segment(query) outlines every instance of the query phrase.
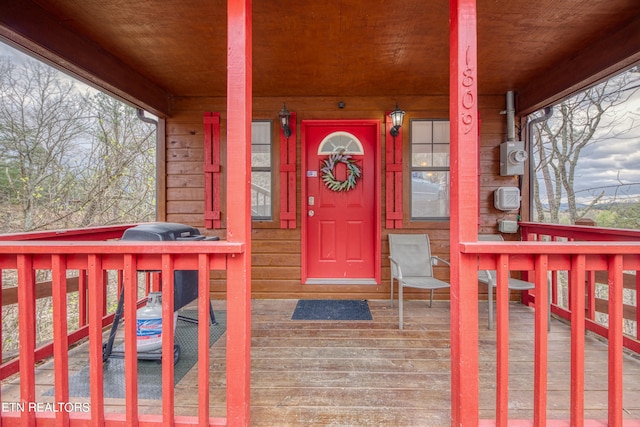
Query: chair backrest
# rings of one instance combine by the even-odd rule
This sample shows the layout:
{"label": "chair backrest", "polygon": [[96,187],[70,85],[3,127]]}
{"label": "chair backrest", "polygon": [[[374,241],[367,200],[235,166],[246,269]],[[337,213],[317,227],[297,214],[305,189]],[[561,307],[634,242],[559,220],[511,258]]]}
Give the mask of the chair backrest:
{"label": "chair backrest", "polygon": [[[432,277],[433,273],[431,259],[430,240],[426,234],[388,234],[389,239],[390,255],[400,266],[403,276],[409,277],[414,276],[423,276]],[[398,276],[395,265],[391,262],[392,274],[395,278]]]}
{"label": "chair backrest", "polygon": [[[478,280],[483,283],[488,283],[496,279],[496,274],[495,270],[478,270]],[[478,241],[504,241],[501,235],[497,234],[485,234],[481,235],[478,235]]]}

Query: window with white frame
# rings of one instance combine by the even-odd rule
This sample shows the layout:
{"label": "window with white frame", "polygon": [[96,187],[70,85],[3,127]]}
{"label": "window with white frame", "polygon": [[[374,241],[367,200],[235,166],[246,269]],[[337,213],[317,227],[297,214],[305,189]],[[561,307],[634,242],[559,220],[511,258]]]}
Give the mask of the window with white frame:
{"label": "window with white frame", "polygon": [[413,119],[411,123],[411,181],[410,185],[411,191],[411,220],[448,220],[450,215],[450,129],[448,120],[423,120]]}
{"label": "window with white frame", "polygon": [[252,121],[251,180],[251,214],[253,220],[268,220],[272,219],[272,121]]}

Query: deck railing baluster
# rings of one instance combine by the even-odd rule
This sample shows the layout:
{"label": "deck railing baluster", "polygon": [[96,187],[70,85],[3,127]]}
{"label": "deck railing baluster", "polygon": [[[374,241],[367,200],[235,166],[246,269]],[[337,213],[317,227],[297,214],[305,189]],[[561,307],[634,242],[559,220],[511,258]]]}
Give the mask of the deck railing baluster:
{"label": "deck railing baluster", "polygon": [[587,319],[594,321],[595,319],[595,311],[596,313],[595,306],[596,293],[595,284],[596,283],[595,276],[596,272],[593,270],[589,270],[587,277]]}
{"label": "deck railing baluster", "polygon": [[78,329],[86,325],[87,325],[87,269],[82,269],[77,273],[79,274],[78,279]]}
{"label": "deck railing baluster", "polygon": [[570,287],[574,289],[571,295],[571,380],[570,415],[571,425],[576,426],[580,426],[584,424],[584,374],[585,376],[584,368],[585,364],[584,357],[585,335],[585,255],[574,255],[571,259],[571,269],[569,272],[569,279]]}
{"label": "deck railing baluster", "polygon": [[[66,257],[62,255],[56,254],[51,257],[52,271],[52,294],[53,316],[54,374],[54,388],[55,402],[69,402],[68,351],[67,310],[67,277]],[[68,411],[58,411],[56,414],[56,422],[60,425],[64,426],[68,425],[69,419],[69,415]]]}
{"label": "deck railing baluster", "polygon": [[622,255],[613,255],[608,257],[608,280],[609,290],[608,294],[609,318],[608,326],[609,332],[608,343],[609,355],[608,359],[609,373],[608,407],[609,421],[610,426],[622,426],[623,398],[622,389],[623,385],[622,381],[623,341],[622,343],[623,329],[623,262]]}
{"label": "deck railing baluster", "polygon": [[[496,272],[497,277],[496,296],[497,331],[496,344],[497,348],[496,391],[496,427],[507,427],[509,418],[509,398],[508,394],[509,384],[509,292],[508,284],[509,268],[509,256],[505,254],[499,254],[496,260],[497,267]],[[493,292],[490,288],[488,292]],[[494,310],[491,306],[489,309]]]}
{"label": "deck railing baluster", "polygon": [[89,355],[90,385],[91,421],[93,425],[103,425],[105,417],[104,406],[103,372],[102,327],[102,313],[104,301],[104,272],[102,268],[102,256],[95,254],[90,254],[88,257],[89,285],[88,294],[89,299],[92,303],[89,306]]}
{"label": "deck railing baluster", "polygon": [[165,426],[173,426],[175,418],[174,397],[174,333],[173,324],[174,320],[173,316],[174,308],[174,265],[175,259],[173,254],[162,254],[162,276],[163,280],[162,285],[163,294],[162,303],[162,403],[163,422]]}
{"label": "deck railing baluster", "polygon": [[210,320],[209,279],[209,256],[201,253],[198,257],[198,421],[201,426],[207,425],[209,420],[209,351],[211,319]]}
{"label": "deck railing baluster", "polygon": [[138,286],[137,263],[136,255],[126,254],[124,257],[124,288],[125,292],[124,309],[124,317],[126,320],[124,324],[125,371],[125,383],[126,415],[127,425],[134,427],[138,425],[138,389],[137,354],[136,315]]}
{"label": "deck railing baluster", "polygon": [[[35,395],[35,343],[36,339],[35,332],[35,279],[32,255],[21,255],[17,256],[18,282],[18,295],[19,333],[20,347],[19,351],[20,359],[19,374],[20,372],[20,396],[21,402],[28,404],[36,402]],[[35,411],[24,410],[21,415],[23,425],[35,425]]]}
{"label": "deck railing baluster", "polygon": [[550,297],[548,293],[548,256],[545,254],[536,254],[534,258],[535,278],[535,298],[534,367],[534,412],[533,417],[535,426],[545,425],[546,421],[547,399],[548,346],[548,298]]}

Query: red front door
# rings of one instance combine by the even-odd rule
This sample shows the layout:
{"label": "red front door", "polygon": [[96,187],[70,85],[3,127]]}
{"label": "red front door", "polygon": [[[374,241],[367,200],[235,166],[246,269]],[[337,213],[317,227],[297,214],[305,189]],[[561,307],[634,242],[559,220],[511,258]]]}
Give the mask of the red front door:
{"label": "red front door", "polygon": [[[379,166],[378,161],[379,121],[351,121],[303,121],[303,189],[303,279],[306,283],[347,284],[370,284],[379,283],[380,246],[379,203]],[[343,161],[338,160],[327,163],[334,155],[340,153],[345,156]],[[323,177],[331,170],[330,179]]]}

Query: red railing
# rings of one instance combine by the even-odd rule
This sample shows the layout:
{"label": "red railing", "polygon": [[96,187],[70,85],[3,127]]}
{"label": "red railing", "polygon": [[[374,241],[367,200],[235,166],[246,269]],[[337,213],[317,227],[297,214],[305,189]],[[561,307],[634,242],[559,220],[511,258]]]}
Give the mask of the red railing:
{"label": "red railing", "polygon": [[[536,223],[521,223],[522,241],[571,242],[583,241],[590,242],[640,242],[640,230],[619,229],[590,226],[563,225]],[[608,279],[607,268],[599,270],[588,269],[585,274],[586,286],[586,329],[606,338],[608,336],[607,321],[609,306],[607,302]],[[626,268],[623,272],[623,318],[625,323],[623,341],[625,347],[635,352],[640,353],[640,304],[640,276],[636,270]],[[572,309],[572,297],[573,287],[567,284],[567,271],[556,270],[550,273],[551,287],[551,300],[552,312],[559,317],[570,320]],[[524,302],[528,304],[533,303],[534,297],[525,293]]]}
{"label": "red railing", "polygon": [[[537,284],[535,290],[534,366],[533,425],[547,425],[548,323],[549,273],[567,271],[570,294],[570,308],[567,318],[571,323],[571,337],[570,370],[571,380],[569,425],[585,425],[595,420],[585,420],[584,408],[585,388],[585,333],[588,324],[585,301],[586,279],[591,271],[608,271],[608,327],[606,335],[608,339],[608,412],[608,426],[640,425],[638,421],[623,421],[623,384],[622,377],[623,355],[623,271],[628,270],[636,271],[640,269],[640,242],[534,242],[469,242],[461,244],[462,257],[477,260],[479,269],[497,270],[496,309],[497,313],[496,418],[485,425],[505,426],[509,424],[509,318],[508,314],[509,294],[507,279],[509,272],[515,270],[533,272],[529,279]],[[533,229],[526,224],[523,228]]]}
{"label": "red railing", "polygon": [[[211,418],[209,414],[209,322],[198,322],[198,415],[193,417],[175,416],[174,401],[174,335],[173,331],[174,285],[174,270],[198,270],[198,293],[207,297],[198,299],[198,317],[205,320],[209,315],[209,284],[210,270],[227,270],[227,257],[244,253],[244,244],[220,241],[192,242],[150,242],[110,241],[90,242],[90,232],[71,231],[67,233],[40,233],[36,239],[45,239],[63,234],[76,241],[29,241],[34,234],[20,235],[27,238],[21,241],[10,236],[0,243],[0,270],[17,272],[17,287],[2,291],[2,305],[13,301],[5,299],[12,293],[16,293],[18,311],[19,357],[4,363],[0,368],[0,377],[4,379],[15,372],[19,373],[20,400],[9,405],[0,395],[4,410],[0,414],[0,424],[12,425],[19,421],[23,425],[110,425],[226,425],[226,418]],[[103,332],[114,316],[105,312],[107,272],[116,271],[119,285],[124,287],[124,319],[135,318],[139,302],[138,289],[138,270],[161,272],[163,296],[162,377],[162,413],[155,415],[138,414],[138,390],[135,322],[124,322],[125,413],[108,413],[105,409],[103,385]],[[69,394],[69,346],[88,336],[91,399],[80,406],[72,404]],[[36,349],[36,301],[39,292],[52,298],[53,341]],[[38,361],[52,355],[54,365],[54,389],[52,401],[45,402],[36,395],[35,365]],[[89,307],[85,313],[79,308],[79,327],[70,333],[67,322],[67,293],[77,290],[80,307]],[[95,229],[100,239],[118,238],[127,227]],[[42,270],[49,271],[52,280],[36,284],[36,273]],[[69,280],[71,270],[80,272],[77,279]],[[227,400],[233,379],[229,378],[227,384]],[[146,287],[151,282],[147,274]]]}
{"label": "red railing", "polygon": [[[135,225],[130,224],[114,226],[89,228],[5,234],[0,235],[0,242],[35,241],[102,241],[119,239],[125,230]],[[77,293],[77,306],[76,306],[78,322],[77,328],[72,331],[68,331],[68,345],[72,345],[88,336],[87,317],[87,270],[79,270],[76,274],[72,274],[67,277],[66,290],[68,294]],[[7,352],[5,348],[0,366],[0,381],[18,372],[19,360],[15,352]],[[2,287],[1,302],[2,307],[18,306],[18,285],[13,286]],[[36,281],[34,292],[36,300],[52,296],[52,280]],[[35,349],[35,362],[37,363],[53,355],[53,340],[44,343]],[[106,286],[108,279],[105,271],[103,294],[103,327],[113,322],[114,313],[107,313],[107,297],[108,287]],[[119,271],[116,277],[119,291],[122,285],[122,272]],[[6,267],[2,267],[2,271],[13,270]],[[3,283],[3,275],[0,275],[0,284]],[[5,277],[4,282],[8,282]]]}

